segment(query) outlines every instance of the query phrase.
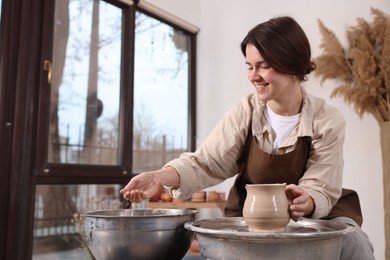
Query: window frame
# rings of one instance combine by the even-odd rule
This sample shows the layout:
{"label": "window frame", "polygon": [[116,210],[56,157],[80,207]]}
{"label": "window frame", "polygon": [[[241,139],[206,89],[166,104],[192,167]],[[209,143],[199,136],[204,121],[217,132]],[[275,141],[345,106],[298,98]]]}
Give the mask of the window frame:
{"label": "window frame", "polygon": [[[188,97],[188,147],[191,152],[195,149],[196,141],[196,35],[197,31],[190,27],[184,28],[174,23],[181,20],[168,14],[160,10],[160,14],[164,14],[164,18],[152,12],[160,9],[148,4],[139,3],[130,4],[130,1],[118,0],[102,0],[122,9],[123,19],[122,58],[121,70],[120,103],[120,124],[121,128],[119,140],[119,149],[120,156],[119,165],[112,166],[104,165],[72,164],[53,163],[47,161],[50,105],[50,90],[51,86],[47,81],[47,71],[42,70],[40,75],[37,142],[36,151],[36,159],[35,176],[38,184],[66,184],[71,183],[80,184],[123,183],[127,181],[138,173],[132,171],[132,145],[123,145],[133,143],[133,88],[134,72],[133,68],[134,56],[135,12],[141,12],[168,25],[173,27],[178,30],[182,31],[190,37]],[[54,35],[53,30],[54,23],[55,1],[45,1],[45,11],[43,19],[42,60],[52,60],[53,40]]]}

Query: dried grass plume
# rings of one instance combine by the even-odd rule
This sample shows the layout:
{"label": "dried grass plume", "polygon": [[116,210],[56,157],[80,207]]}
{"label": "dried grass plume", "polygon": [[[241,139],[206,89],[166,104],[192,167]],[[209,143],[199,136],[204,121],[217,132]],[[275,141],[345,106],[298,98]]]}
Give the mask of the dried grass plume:
{"label": "dried grass plume", "polygon": [[319,19],[319,24],[320,32],[323,38],[320,47],[324,52],[315,59],[317,67],[314,74],[319,77],[322,83],[327,80],[336,80],[341,83],[332,92],[331,97],[340,96],[344,98],[345,102],[353,106],[354,110],[360,117],[365,113],[372,114],[378,122],[390,121],[390,17],[378,9],[371,8],[372,21],[368,22],[361,18],[357,18],[357,25],[350,27],[347,32],[347,36],[349,44],[349,49],[344,49],[334,33],[325,26],[323,22]]}

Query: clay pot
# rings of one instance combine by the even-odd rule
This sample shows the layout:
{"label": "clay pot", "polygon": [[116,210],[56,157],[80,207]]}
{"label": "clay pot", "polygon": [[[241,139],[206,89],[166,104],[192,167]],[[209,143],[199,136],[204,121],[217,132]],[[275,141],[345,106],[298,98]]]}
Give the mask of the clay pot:
{"label": "clay pot", "polygon": [[173,201],[173,197],[168,193],[162,193],[160,197],[161,201],[166,202],[171,202]]}
{"label": "clay pot", "polygon": [[208,194],[208,198],[206,199],[210,202],[213,202],[218,201],[219,197],[217,192],[215,191],[210,191]]}
{"label": "clay pot", "polygon": [[195,239],[194,239],[191,244],[190,246],[190,250],[194,252],[200,252],[198,241]]}
{"label": "clay pot", "polygon": [[247,224],[250,231],[285,231],[286,226],[288,223],[290,218],[288,210],[289,205],[286,195],[286,183],[281,184],[250,184],[246,185],[247,195],[246,199],[244,203],[243,214],[244,219]]}
{"label": "clay pot", "polygon": [[218,201],[225,201],[226,200],[225,196],[225,192],[218,192]]}
{"label": "clay pot", "polygon": [[206,192],[204,191],[198,191],[200,192],[195,192],[192,196],[191,201],[196,202],[202,202],[206,201]]}

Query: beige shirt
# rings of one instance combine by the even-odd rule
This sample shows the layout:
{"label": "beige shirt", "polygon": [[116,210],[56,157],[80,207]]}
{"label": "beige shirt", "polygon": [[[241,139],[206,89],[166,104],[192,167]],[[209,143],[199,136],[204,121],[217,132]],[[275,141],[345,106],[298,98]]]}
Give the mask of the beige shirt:
{"label": "beige shirt", "polygon": [[[165,166],[173,166],[180,175],[180,187],[170,190],[174,196],[180,198],[189,198],[195,192],[217,184],[228,178],[235,176],[238,172],[237,161],[243,149],[251,118],[252,134],[256,136],[260,148],[267,153],[272,153],[273,142],[271,131],[263,114],[265,103],[258,100],[254,93],[244,98],[224,115],[206,139],[194,153],[184,153],[177,159],[171,161]],[[309,136],[313,139],[306,167],[307,169],[299,182],[299,186],[306,189],[314,200],[315,210],[312,217],[317,218],[327,216],[333,206],[341,195],[343,163],[343,147],[345,132],[345,120],[339,111],[325,103],[325,101],[306,92],[302,88],[303,94],[303,102],[301,118],[298,126],[293,129],[291,133],[278,149],[277,153],[282,154],[293,150],[298,136]]]}

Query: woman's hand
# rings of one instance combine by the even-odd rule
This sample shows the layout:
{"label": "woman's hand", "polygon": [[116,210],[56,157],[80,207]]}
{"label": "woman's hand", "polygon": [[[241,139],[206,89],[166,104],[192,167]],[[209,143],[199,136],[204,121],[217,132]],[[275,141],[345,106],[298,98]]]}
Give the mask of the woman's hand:
{"label": "woman's hand", "polygon": [[120,192],[123,195],[124,199],[128,200],[134,203],[138,203],[146,199],[150,198],[156,194],[161,190],[163,185],[170,185],[174,186],[179,184],[179,177],[175,169],[168,167],[161,170],[150,172],[145,172],[133,177],[130,181]]}
{"label": "woman's hand", "polygon": [[286,195],[289,201],[289,205],[290,205],[289,209],[291,218],[295,221],[297,221],[301,218],[305,216],[308,216],[312,214],[314,210],[314,204],[313,200],[309,194],[306,190],[294,184],[291,184],[286,186]]}
{"label": "woman's hand", "polygon": [[158,179],[154,177],[154,174],[150,172],[145,172],[147,173],[142,173],[132,178],[130,181],[120,192],[126,200],[130,200],[131,202],[138,203],[146,199],[151,197],[157,193],[162,185],[158,180]]}

